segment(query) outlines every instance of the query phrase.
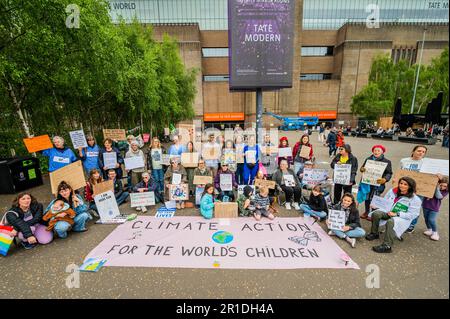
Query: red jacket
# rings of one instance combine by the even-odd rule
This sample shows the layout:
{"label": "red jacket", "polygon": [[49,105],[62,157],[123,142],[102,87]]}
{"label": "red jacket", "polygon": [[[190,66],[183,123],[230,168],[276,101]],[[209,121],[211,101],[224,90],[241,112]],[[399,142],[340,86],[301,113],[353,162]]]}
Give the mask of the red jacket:
{"label": "red jacket", "polygon": [[338,133],[337,136],[336,147],[343,147],[344,145],[344,135],[342,133]]}
{"label": "red jacket", "polygon": [[85,200],[88,202],[93,202],[94,200],[93,194],[93,190],[89,182],[86,182],[85,190],[84,195],[85,193]]}
{"label": "red jacket", "polygon": [[[301,144],[302,146],[301,142],[297,142],[294,147],[293,152],[293,157],[294,161],[297,155],[297,151],[298,153],[300,150]],[[305,145],[311,148],[308,161],[309,160],[311,160],[313,156],[313,146],[309,143]]]}

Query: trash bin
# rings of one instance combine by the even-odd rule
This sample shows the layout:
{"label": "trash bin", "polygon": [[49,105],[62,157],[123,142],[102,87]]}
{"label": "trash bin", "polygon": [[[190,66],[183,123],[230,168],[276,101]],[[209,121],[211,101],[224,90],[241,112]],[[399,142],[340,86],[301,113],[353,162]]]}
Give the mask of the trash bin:
{"label": "trash bin", "polygon": [[43,184],[43,180],[38,159],[33,157],[17,157],[13,158],[0,158],[0,194],[13,194]]}

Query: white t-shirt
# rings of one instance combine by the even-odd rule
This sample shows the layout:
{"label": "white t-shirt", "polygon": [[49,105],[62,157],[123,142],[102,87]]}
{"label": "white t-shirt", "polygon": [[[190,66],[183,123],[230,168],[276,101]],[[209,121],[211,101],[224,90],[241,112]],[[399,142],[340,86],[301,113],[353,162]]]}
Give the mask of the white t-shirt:
{"label": "white t-shirt", "polygon": [[416,172],[420,171],[421,167],[423,163],[424,159],[418,160],[414,160],[410,157],[406,158],[401,159],[400,164],[400,168],[406,170],[412,171],[416,171]]}

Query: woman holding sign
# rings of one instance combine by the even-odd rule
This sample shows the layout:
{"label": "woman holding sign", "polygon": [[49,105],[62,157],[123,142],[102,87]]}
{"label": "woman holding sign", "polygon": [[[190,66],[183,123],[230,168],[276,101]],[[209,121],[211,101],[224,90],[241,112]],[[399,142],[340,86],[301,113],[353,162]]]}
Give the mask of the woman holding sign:
{"label": "woman holding sign", "polygon": [[352,185],[354,185],[357,172],[358,168],[358,161],[356,157],[352,154],[351,146],[348,144],[343,145],[345,146],[338,148],[339,152],[336,156],[332,161],[330,165],[334,170],[334,204],[338,203],[344,193],[352,193]]}
{"label": "woman holding sign", "polygon": [[248,145],[245,146],[243,150],[244,154],[244,171],[243,169],[244,184],[249,185],[253,184],[253,181],[256,175],[259,168],[259,158],[261,152],[259,146],[255,144],[255,135],[251,135],[249,138]]}
{"label": "woman holding sign", "polygon": [[72,227],[72,230],[76,232],[82,232],[87,231],[86,226],[86,221],[93,219],[88,212],[88,205],[85,203],[80,195],[76,194],[70,185],[63,181],[58,185],[57,192],[57,198],[52,201],[47,207],[44,212],[45,215],[51,208],[56,200],[61,200],[68,204],[70,208],[74,210],[76,214],[73,226],[71,226],[68,222],[64,221],[59,221],[55,224],[54,229],[55,233],[61,238],[66,238],[68,230]]}
{"label": "woman holding sign", "polygon": [[[170,166],[167,170],[164,177],[165,185],[168,194],[169,194],[171,185],[177,185],[186,184],[188,181],[187,177],[187,173],[184,167],[175,159],[170,159]],[[176,209],[184,209],[185,206],[184,201],[180,201],[176,200]],[[169,197],[170,200],[170,196]]]}
{"label": "woman holding sign", "polygon": [[49,158],[49,165],[48,170],[50,173],[70,164],[78,160],[75,155],[73,151],[69,148],[65,147],[64,143],[65,143],[63,138],[59,136],[53,137],[54,148],[48,149],[42,151],[42,155]]}
{"label": "woman holding sign", "polygon": [[229,201],[234,201],[235,197],[232,189],[237,189],[238,185],[235,178],[235,174],[231,171],[230,171],[227,163],[223,163],[216,176],[214,181],[215,187],[219,192],[218,200],[223,201],[225,196],[229,198],[228,202]]}
{"label": "woman holding sign", "polygon": [[[195,167],[185,167],[185,169],[187,173],[188,182],[189,186],[189,190],[190,194],[194,194],[194,183],[193,185],[194,173]],[[191,159],[189,160],[193,162],[198,162],[199,156],[199,154],[195,151],[194,147],[194,143],[191,141],[189,141],[186,146],[186,152],[183,153],[188,153],[192,154],[195,153],[197,158],[193,159],[192,156],[194,155],[190,155]]]}
{"label": "woman holding sign", "polygon": [[151,172],[153,180],[157,183],[159,192],[162,193],[164,192],[164,174],[163,161],[162,157],[165,152],[165,148],[161,145],[160,141],[156,136],[152,140],[152,144],[147,156],[147,164],[148,168]]}
{"label": "woman holding sign", "polygon": [[99,159],[99,165],[102,170],[104,179],[108,179],[108,173],[109,169],[114,169],[116,172],[117,179],[121,179],[123,174],[121,166],[124,162],[119,150],[113,146],[113,141],[109,138],[104,139],[104,147],[100,151],[98,161]]}
{"label": "woman holding sign", "polygon": [[[384,192],[386,183],[389,182],[393,174],[391,161],[384,156],[386,149],[383,145],[376,145],[372,147],[372,155],[365,160],[363,166],[359,169],[363,175],[358,192],[358,201],[361,202],[363,197],[365,198],[365,213],[360,217],[364,219],[368,218],[368,214],[370,213],[370,203],[374,195],[378,196]],[[371,166],[377,166],[374,168],[379,168],[379,170],[383,170],[382,174],[377,176],[375,180],[370,179],[371,176],[363,176],[367,172],[366,165]]]}
{"label": "woman holding sign", "polygon": [[78,150],[79,156],[83,163],[83,166],[85,170],[87,177],[92,169],[100,169],[99,167],[99,163],[98,159],[100,150],[100,147],[96,144],[95,139],[92,135],[88,135],[86,138],[87,143],[87,147],[85,148],[79,148]]}
{"label": "woman holding sign", "polygon": [[391,252],[395,237],[400,239],[402,235],[408,228],[411,223],[411,221],[419,216],[422,203],[421,199],[415,194],[416,190],[416,183],[411,177],[403,177],[399,179],[397,188],[392,189],[385,195],[384,200],[389,203],[391,209],[387,211],[379,209],[371,213],[372,223],[371,231],[366,237],[367,240],[371,241],[379,238],[379,225],[386,223],[386,229],[382,245],[372,247],[376,253],[387,253]]}
{"label": "woman holding sign", "polygon": [[143,151],[139,149],[139,143],[135,140],[133,140],[130,145],[130,149],[127,152],[125,156],[125,160],[123,161],[127,162],[127,159],[131,159],[138,158],[142,161],[143,166],[141,167],[134,167],[133,165],[133,168],[129,169],[127,163],[125,164],[125,168],[129,176],[131,176],[130,182],[130,186],[129,184],[127,189],[132,190],[135,184],[136,185],[139,181],[140,177],[143,172],[145,172],[145,157]]}
{"label": "woman holding sign", "polygon": [[[280,138],[279,147],[279,154],[280,152],[281,154],[280,149],[286,148],[290,148],[289,146],[289,142],[287,137],[284,136]],[[289,165],[291,165],[293,164],[292,151],[290,156],[279,156],[277,161],[279,165],[282,159],[283,161],[283,159],[287,160]]]}
{"label": "woman holding sign", "polygon": [[294,162],[294,171],[296,175],[300,170],[302,170],[306,161],[311,161],[313,157],[313,149],[312,145],[309,140],[309,135],[305,134],[301,137],[301,138],[299,142],[296,143],[293,150]]}
{"label": "woman holding sign", "polygon": [[276,182],[278,188],[279,186],[285,194],[286,198],[286,202],[285,206],[287,210],[291,210],[291,202],[294,197],[294,201],[293,205],[296,210],[300,210],[299,202],[301,198],[302,192],[299,181],[297,176],[291,168],[290,170],[287,160],[283,159],[280,163],[279,169],[272,175],[272,180]]}

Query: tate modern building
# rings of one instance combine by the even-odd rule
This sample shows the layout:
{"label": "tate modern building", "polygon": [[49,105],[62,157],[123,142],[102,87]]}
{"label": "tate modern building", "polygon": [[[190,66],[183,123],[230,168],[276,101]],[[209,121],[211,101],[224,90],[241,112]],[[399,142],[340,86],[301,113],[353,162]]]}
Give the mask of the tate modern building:
{"label": "tate modern building", "polygon": [[[373,58],[380,54],[388,54],[396,64],[401,58],[412,64],[417,63],[422,52],[422,64],[428,64],[448,46],[448,0],[410,0],[406,1],[378,0],[264,0],[269,1],[295,1],[293,76],[292,88],[263,92],[263,106],[265,110],[285,116],[318,116],[321,122],[334,122],[354,126],[358,118],[352,114],[350,108],[352,96],[359,92],[367,83]],[[194,107],[196,116],[208,126],[230,127],[239,124],[255,122],[256,96],[254,92],[229,92],[229,77],[228,0],[136,0],[130,1],[110,0],[110,14],[114,22],[118,22],[121,16],[128,23],[135,17],[141,24],[152,25],[155,38],[159,41],[165,32],[177,40],[182,58],[187,68],[196,68],[200,71],[197,78],[197,94]],[[264,117],[265,124],[280,124],[273,117]],[[260,41],[259,37],[251,37],[248,41]],[[278,41],[274,36],[263,41]],[[240,1],[259,2],[263,0],[235,0]]]}

